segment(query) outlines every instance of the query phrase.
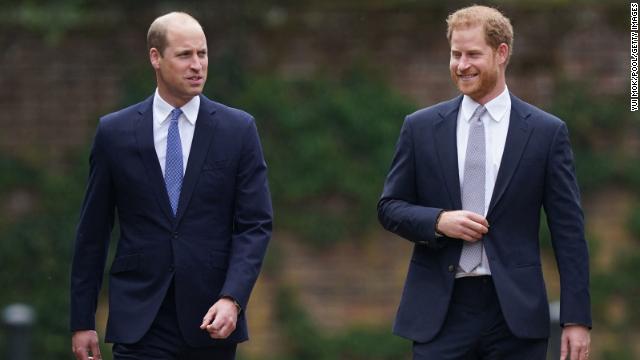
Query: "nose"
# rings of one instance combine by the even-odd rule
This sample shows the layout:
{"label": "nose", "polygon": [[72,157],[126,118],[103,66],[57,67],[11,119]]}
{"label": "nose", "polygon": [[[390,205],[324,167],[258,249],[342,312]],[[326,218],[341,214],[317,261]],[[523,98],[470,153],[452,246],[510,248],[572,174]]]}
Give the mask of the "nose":
{"label": "nose", "polygon": [[192,60],[190,64],[190,68],[195,71],[198,72],[203,68],[201,60],[197,55],[196,55],[192,57]]}
{"label": "nose", "polygon": [[470,67],[470,65],[466,57],[465,56],[461,56],[459,60],[457,65],[458,71],[462,72],[466,70]]}

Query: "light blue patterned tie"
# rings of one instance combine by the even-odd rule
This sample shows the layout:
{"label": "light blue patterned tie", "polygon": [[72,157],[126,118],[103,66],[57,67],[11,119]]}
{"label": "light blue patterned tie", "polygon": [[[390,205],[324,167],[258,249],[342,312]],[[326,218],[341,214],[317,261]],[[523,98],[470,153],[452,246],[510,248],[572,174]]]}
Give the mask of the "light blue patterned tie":
{"label": "light blue patterned tie", "polygon": [[171,206],[174,216],[176,215],[182,185],[183,175],[183,158],[181,142],[178,124],[179,117],[183,112],[178,108],[172,110],[171,115],[171,122],[168,130],[167,141],[165,165],[165,183]]}
{"label": "light blue patterned tie", "polygon": [[[482,117],[487,111],[484,106],[479,105],[474,112],[470,120],[470,124],[464,169],[464,175],[462,189],[462,208],[484,216],[485,208],[485,179],[486,155],[484,126],[482,121]],[[471,272],[481,264],[483,244],[481,240],[474,242],[464,242],[461,256],[459,264],[461,269],[466,272]]]}

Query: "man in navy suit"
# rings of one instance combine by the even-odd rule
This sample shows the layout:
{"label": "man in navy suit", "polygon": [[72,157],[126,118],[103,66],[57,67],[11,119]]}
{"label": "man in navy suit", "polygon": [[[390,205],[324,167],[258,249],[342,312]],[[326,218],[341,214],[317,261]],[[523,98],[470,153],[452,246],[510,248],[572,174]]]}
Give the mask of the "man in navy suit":
{"label": "man in navy suit", "polygon": [[451,76],[462,95],[450,100],[418,111],[406,117],[378,207],[379,220],[384,227],[415,244],[401,301],[394,326],[394,333],[413,341],[414,360],[465,359],[545,359],[549,329],[549,312],[540,259],[539,234],[541,208],[545,211],[560,274],[561,289],[562,359],[588,359],[591,326],[588,257],[580,200],[567,128],[563,121],[517,98],[506,89],[505,72],[512,50],[513,32],[509,19],[492,7],[474,6],[456,11],[447,18]]}
{"label": "man in navy suit", "polygon": [[250,294],[257,278],[271,233],[272,209],[267,180],[267,170],[253,116],[212,101],[201,95],[206,79],[208,60],[205,34],[198,21],[184,13],[170,13],[155,19],[148,32],[149,57],[156,74],[157,91],[145,101],[103,117],[98,126],[90,157],[90,174],[77,232],[71,275],[71,314],[72,346],[76,359],[101,358],[95,328],[95,315],[112,227],[117,213],[120,231],[115,257],[109,273],[109,315],[105,341],[113,343],[114,359],[235,359],[236,343],[248,340],[246,309]]}

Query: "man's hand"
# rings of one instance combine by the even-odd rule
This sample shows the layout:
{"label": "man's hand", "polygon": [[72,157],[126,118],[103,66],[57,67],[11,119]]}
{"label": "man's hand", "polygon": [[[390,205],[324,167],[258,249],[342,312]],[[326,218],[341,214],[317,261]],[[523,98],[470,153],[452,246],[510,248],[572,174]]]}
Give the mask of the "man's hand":
{"label": "man's hand", "polygon": [[[100,353],[98,335],[95,330],[81,330],[73,333],[72,338],[72,351],[75,356],[76,360],[98,360],[102,359]],[[91,356],[88,354],[91,353]]]}
{"label": "man's hand", "polygon": [[221,298],[211,307],[205,315],[200,328],[207,331],[212,339],[225,339],[235,330],[238,316],[238,309],[234,301],[228,298]]}
{"label": "man's hand", "polygon": [[466,210],[459,210],[457,211],[446,211],[441,214],[440,219],[437,225],[436,231],[451,238],[456,238],[471,242],[479,241],[488,231],[489,225],[487,219],[480,215]]}
{"label": "man's hand", "polygon": [[587,327],[580,325],[565,325],[562,332],[561,341],[561,351],[560,360],[586,360],[589,358],[590,342],[590,333]]}

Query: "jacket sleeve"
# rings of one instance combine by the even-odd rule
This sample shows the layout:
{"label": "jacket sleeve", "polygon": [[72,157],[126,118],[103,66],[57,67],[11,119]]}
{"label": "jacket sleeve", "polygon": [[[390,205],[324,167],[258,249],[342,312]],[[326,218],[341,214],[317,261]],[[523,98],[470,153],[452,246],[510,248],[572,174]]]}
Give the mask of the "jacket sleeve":
{"label": "jacket sleeve", "polygon": [[242,147],[236,179],[234,219],[234,231],[232,237],[230,260],[225,282],[219,296],[229,296],[236,300],[241,307],[245,308],[248,302],[251,291],[257,279],[272,231],[272,207],[267,177],[267,166],[263,156],[262,150],[255,122],[251,119],[242,136]]}
{"label": "jacket sleeve", "polygon": [[82,207],[75,242],[71,269],[70,290],[70,331],[95,329],[95,314],[102,282],[110,236],[114,221],[114,212],[115,204],[113,186],[108,161],[104,137],[104,131],[100,123],[96,132],[90,155],[90,168],[88,182]]}
{"label": "jacket sleeve", "polygon": [[444,246],[448,238],[435,236],[435,222],[442,209],[418,205],[416,177],[415,150],[411,126],[411,117],[406,117],[398,140],[390,169],[385,182],[383,192],[377,206],[378,216],[379,221],[385,229],[415,243],[434,248],[440,248]]}
{"label": "jacket sleeve", "polygon": [[560,320],[561,324],[570,323],[580,324],[590,327],[592,323],[591,316],[589,286],[589,260],[588,249],[584,233],[584,220],[580,202],[580,195],[576,177],[572,152],[567,127],[562,122],[556,131],[549,155],[545,182],[544,199],[544,206],[560,277],[561,293],[561,309]]}

